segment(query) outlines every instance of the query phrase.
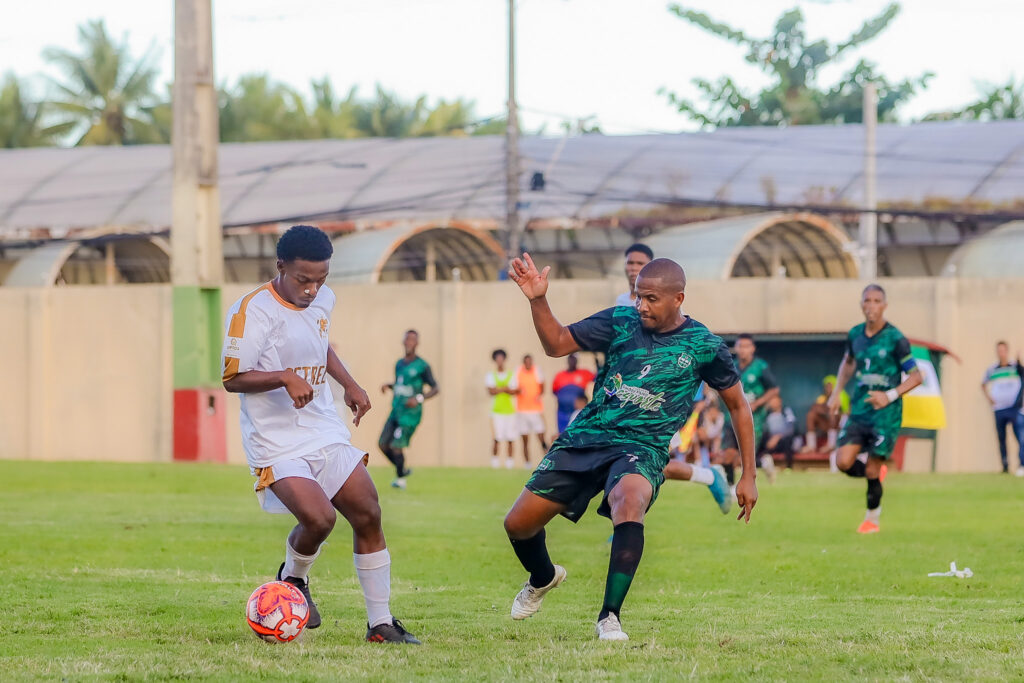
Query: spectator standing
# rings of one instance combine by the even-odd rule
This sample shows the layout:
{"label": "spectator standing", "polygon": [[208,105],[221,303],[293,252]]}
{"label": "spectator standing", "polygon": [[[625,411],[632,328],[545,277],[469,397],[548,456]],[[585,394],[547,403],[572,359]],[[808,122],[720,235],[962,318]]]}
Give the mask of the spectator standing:
{"label": "spectator standing", "polygon": [[557,429],[559,434],[566,428],[576,407],[577,399],[582,396],[586,398],[587,388],[594,380],[595,374],[589,370],[578,368],[578,355],[574,353],[567,356],[567,369],[561,371],[555,375],[552,385],[552,391],[556,398],[557,404]]}
{"label": "spectator standing", "polygon": [[500,468],[499,450],[501,442],[506,444],[507,452],[506,467],[510,469],[514,466],[514,444],[520,434],[516,416],[516,408],[512,397],[518,393],[518,386],[516,374],[506,368],[507,353],[502,349],[497,349],[491,355],[496,367],[485,376],[485,387],[492,398],[491,413],[493,440],[491,467]]}
{"label": "spectator standing", "polygon": [[1008,472],[1008,465],[1006,427],[1011,427],[1018,443],[1018,458],[1019,464],[1015,472],[1017,477],[1024,477],[1024,415],[1021,411],[1024,391],[1024,371],[1019,354],[1015,362],[1010,361],[1008,344],[1004,341],[999,341],[996,346],[997,362],[986,370],[981,387],[994,412],[1003,474]]}
{"label": "spectator standing", "polygon": [[532,356],[528,354],[523,357],[523,363],[516,372],[516,379],[518,388],[517,401],[517,419],[523,442],[523,453],[526,466],[529,467],[529,439],[530,435],[536,435],[540,443],[542,453],[546,453],[548,448],[545,433],[546,429],[543,413],[544,378],[540,368],[534,364]]}

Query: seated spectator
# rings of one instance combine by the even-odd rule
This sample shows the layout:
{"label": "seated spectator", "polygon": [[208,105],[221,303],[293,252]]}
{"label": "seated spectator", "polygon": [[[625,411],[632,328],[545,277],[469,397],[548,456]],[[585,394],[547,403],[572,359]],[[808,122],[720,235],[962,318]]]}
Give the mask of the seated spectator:
{"label": "seated spectator", "polygon": [[701,418],[697,431],[697,439],[702,466],[709,467],[713,458],[717,458],[721,450],[722,438],[725,425],[725,417],[716,398],[708,402],[706,408],[702,411]]}
{"label": "seated spectator", "polygon": [[823,380],[823,393],[816,398],[815,403],[808,411],[806,418],[806,442],[801,452],[810,453],[819,452],[819,444],[824,440],[824,451],[831,451],[835,449],[838,430],[841,422],[850,411],[850,401],[849,396],[845,390],[840,393],[840,415],[833,416],[829,413],[827,402],[833,390],[836,380],[836,375],[828,375]]}
{"label": "seated spectator", "polygon": [[795,434],[796,422],[795,416],[790,408],[784,407],[780,396],[775,396],[769,400],[768,405],[769,411],[766,417],[764,454],[773,459],[776,455],[783,455],[787,469],[792,467],[794,452],[793,443]]}

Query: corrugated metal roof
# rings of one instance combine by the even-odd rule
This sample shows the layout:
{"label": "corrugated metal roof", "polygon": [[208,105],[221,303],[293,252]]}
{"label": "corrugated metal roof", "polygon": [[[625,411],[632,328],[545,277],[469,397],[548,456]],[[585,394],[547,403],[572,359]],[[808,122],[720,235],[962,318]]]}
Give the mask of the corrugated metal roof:
{"label": "corrugated metal roof", "polygon": [[[740,128],[674,135],[612,136],[589,135],[562,140],[555,138],[524,138],[521,142],[524,214],[529,218],[590,218],[650,208],[668,202],[801,206],[857,206],[862,198],[862,125]],[[220,145],[220,183],[223,224],[231,226],[316,218],[450,220],[504,220],[504,140],[499,137],[330,140]],[[166,228],[171,220],[171,154],[168,146],[0,150],[0,235],[27,228],[80,228],[109,225]],[[905,126],[881,125],[878,131],[878,193],[880,202],[914,205],[971,203],[980,207],[1024,206],[1024,120],[981,123],[939,122]],[[528,191],[529,176],[548,168],[544,192]]]}

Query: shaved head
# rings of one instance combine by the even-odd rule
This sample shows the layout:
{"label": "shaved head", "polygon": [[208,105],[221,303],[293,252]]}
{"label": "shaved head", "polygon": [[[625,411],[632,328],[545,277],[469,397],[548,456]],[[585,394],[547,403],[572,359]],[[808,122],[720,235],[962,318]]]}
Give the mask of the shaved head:
{"label": "shaved head", "polygon": [[672,293],[680,293],[685,291],[686,277],[683,268],[673,261],[666,258],[656,258],[649,263],[640,271],[639,276],[648,281],[659,280],[660,286],[664,291]]}

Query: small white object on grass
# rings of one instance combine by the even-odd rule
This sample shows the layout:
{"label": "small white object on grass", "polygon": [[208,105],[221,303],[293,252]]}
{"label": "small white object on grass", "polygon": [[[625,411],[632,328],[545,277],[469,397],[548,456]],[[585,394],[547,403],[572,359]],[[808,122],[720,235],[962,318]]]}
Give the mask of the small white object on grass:
{"label": "small white object on grass", "polygon": [[961,570],[957,569],[955,561],[950,563],[950,570],[947,572],[933,572],[928,574],[929,577],[945,577],[970,578],[974,575],[970,568],[965,568]]}

